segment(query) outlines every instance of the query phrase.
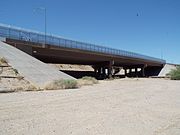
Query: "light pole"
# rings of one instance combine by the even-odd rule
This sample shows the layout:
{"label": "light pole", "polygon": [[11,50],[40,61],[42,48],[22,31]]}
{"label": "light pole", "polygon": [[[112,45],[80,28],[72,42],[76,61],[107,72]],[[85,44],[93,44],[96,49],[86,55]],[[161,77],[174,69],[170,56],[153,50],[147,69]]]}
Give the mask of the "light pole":
{"label": "light pole", "polygon": [[45,32],[44,30],[45,35],[44,46],[43,46],[45,49],[46,45],[46,40],[47,26],[47,22],[46,9],[45,7],[40,7],[38,8],[34,11],[39,10],[44,11],[44,26]]}

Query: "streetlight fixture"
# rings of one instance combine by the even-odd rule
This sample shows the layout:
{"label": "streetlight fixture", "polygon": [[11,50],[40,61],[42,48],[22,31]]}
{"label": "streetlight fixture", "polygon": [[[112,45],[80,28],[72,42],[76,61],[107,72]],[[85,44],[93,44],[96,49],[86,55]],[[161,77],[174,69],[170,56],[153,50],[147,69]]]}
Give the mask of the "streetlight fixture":
{"label": "streetlight fixture", "polygon": [[47,27],[47,19],[46,8],[44,7],[38,7],[40,8],[35,8],[37,9],[33,11],[35,11],[39,10],[44,11],[44,26],[45,32],[44,30],[45,35],[44,46],[43,46],[45,49],[46,45],[46,41]]}

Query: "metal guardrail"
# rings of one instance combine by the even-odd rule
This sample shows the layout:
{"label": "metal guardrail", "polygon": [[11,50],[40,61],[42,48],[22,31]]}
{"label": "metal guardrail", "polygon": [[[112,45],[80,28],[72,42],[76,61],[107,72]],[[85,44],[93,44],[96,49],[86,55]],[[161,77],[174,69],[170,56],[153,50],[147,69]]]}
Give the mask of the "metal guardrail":
{"label": "metal guardrail", "polygon": [[[164,60],[140,54],[127,51],[115,49],[107,47],[82,42],[66,39],[58,36],[47,34],[45,39],[45,34],[40,32],[29,30],[24,29],[8,25],[2,24],[0,24],[0,37],[8,38],[13,39],[38,43],[43,45],[44,43],[52,45],[57,47],[61,47],[77,49],[88,51],[96,52],[101,53],[113,55],[122,56],[127,57],[141,59],[156,62],[163,64],[167,62]],[[46,38],[46,42],[45,40]]]}

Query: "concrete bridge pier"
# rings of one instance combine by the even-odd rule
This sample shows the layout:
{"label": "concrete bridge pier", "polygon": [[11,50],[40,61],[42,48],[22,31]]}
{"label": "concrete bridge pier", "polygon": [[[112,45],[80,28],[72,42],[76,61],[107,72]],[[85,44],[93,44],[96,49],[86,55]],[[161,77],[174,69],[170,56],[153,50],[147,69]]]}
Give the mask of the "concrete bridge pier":
{"label": "concrete bridge pier", "polygon": [[135,77],[138,77],[138,68],[136,66],[135,71]]}
{"label": "concrete bridge pier", "polygon": [[101,79],[105,78],[103,76],[103,75],[105,71],[104,70],[102,66],[98,65],[94,66],[92,66],[94,69],[94,71],[96,78]]}
{"label": "concrete bridge pier", "polygon": [[137,65],[131,66],[126,67],[128,66],[123,67],[124,71],[124,75],[127,77],[143,77],[154,76],[158,76],[158,75],[163,67],[165,65],[159,66],[152,66],[145,64],[141,65]]}
{"label": "concrete bridge pier", "polygon": [[125,73],[125,77],[131,77],[132,73],[132,72],[131,68],[126,68],[128,67],[124,68],[123,68],[125,72],[124,75]]}
{"label": "concrete bridge pier", "polygon": [[133,76],[133,71],[131,67],[129,70],[129,73],[132,78],[134,75]]}
{"label": "concrete bridge pier", "polygon": [[148,66],[147,64],[146,64],[142,66],[141,69],[142,77],[144,77],[148,76],[146,72],[146,70]]}
{"label": "concrete bridge pier", "polygon": [[145,77],[145,68],[143,67],[141,67],[141,69],[140,73],[141,77]]}
{"label": "concrete bridge pier", "polygon": [[94,68],[94,72],[95,72],[97,78],[102,79],[108,78],[112,77],[113,73],[113,69],[112,64],[113,66],[113,61],[109,61],[109,62],[100,63],[100,64],[93,66],[92,67]]}
{"label": "concrete bridge pier", "polygon": [[99,71],[97,73],[97,77],[100,78],[101,78],[102,70],[102,68],[100,66],[97,71]]}
{"label": "concrete bridge pier", "polygon": [[125,73],[125,77],[127,77],[127,68],[123,68]]}
{"label": "concrete bridge pier", "polygon": [[113,74],[113,72],[112,67],[109,67],[108,70],[108,78],[111,78]]}
{"label": "concrete bridge pier", "polygon": [[[145,68],[141,66],[135,66],[133,67],[123,67],[124,71],[125,78],[126,77],[140,77],[141,75],[141,77],[145,76]],[[141,69],[139,72],[138,69]]]}
{"label": "concrete bridge pier", "polygon": [[107,70],[108,72],[107,76],[108,74],[108,78],[111,78],[114,73],[115,75],[115,71],[113,74],[113,70],[114,60],[110,61],[109,61],[107,69],[109,70]]}

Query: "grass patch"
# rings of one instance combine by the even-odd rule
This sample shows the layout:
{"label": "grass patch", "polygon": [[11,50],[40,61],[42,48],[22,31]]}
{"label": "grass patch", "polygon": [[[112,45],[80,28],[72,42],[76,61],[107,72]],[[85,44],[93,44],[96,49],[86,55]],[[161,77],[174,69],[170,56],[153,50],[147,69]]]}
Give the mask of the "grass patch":
{"label": "grass patch", "polygon": [[177,67],[177,68],[173,70],[168,74],[166,75],[168,76],[172,79],[170,80],[180,80],[180,66]]}
{"label": "grass patch", "polygon": [[5,64],[7,64],[8,63],[7,58],[6,60],[3,56],[1,59],[0,57],[0,65]]}
{"label": "grass patch", "polygon": [[47,90],[51,90],[66,89],[73,89],[78,88],[78,84],[76,80],[66,80],[60,79],[62,80],[56,80],[49,84],[44,88]]}
{"label": "grass patch", "polygon": [[92,77],[91,77],[86,76],[80,79],[78,79],[78,84],[79,86],[90,85],[97,84],[98,82],[98,80]]}

